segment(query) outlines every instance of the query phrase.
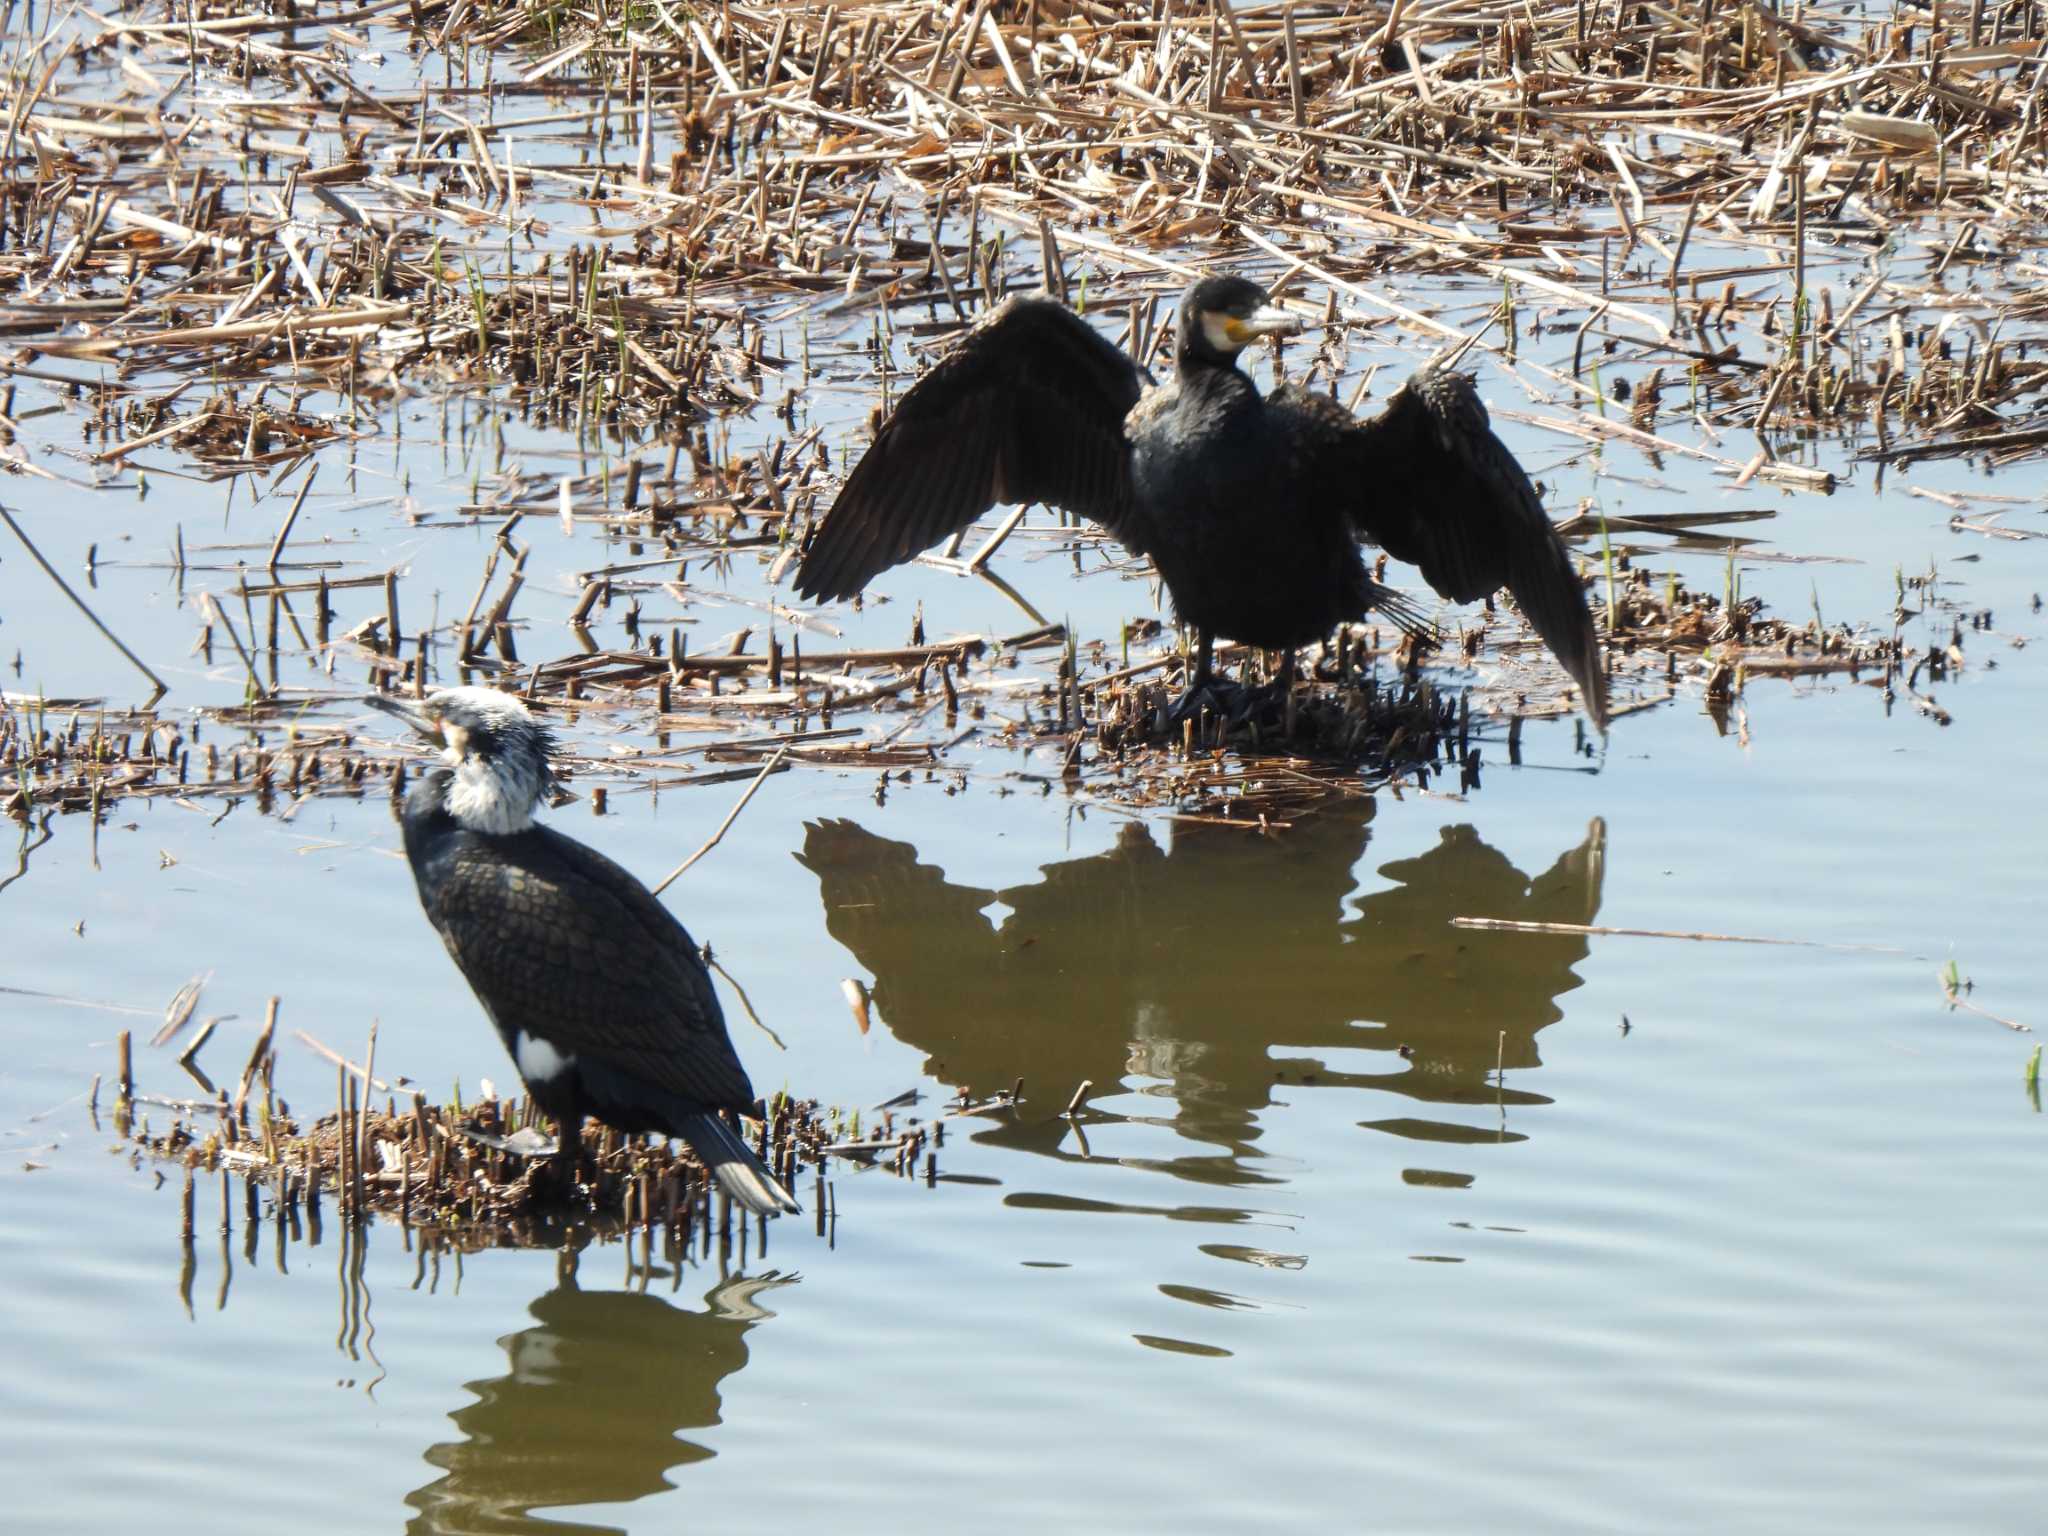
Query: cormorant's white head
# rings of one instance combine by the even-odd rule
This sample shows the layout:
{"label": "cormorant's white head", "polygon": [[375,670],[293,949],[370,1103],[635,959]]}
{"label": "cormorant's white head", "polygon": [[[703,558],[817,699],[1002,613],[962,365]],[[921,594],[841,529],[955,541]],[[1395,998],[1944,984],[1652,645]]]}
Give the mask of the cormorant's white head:
{"label": "cormorant's white head", "polygon": [[517,697],[487,687],[463,686],[439,690],[427,696],[416,713],[388,696],[372,695],[368,702],[407,721],[420,736],[438,745],[452,772],[445,799],[447,811],[465,829],[486,834],[510,834],[531,826],[534,810],[553,785],[549,762],[554,739]]}
{"label": "cormorant's white head", "polygon": [[1205,278],[1186,291],[1181,304],[1178,348],[1181,356],[1208,362],[1231,362],[1243,348],[1262,336],[1294,334],[1302,328],[1297,317],[1273,303],[1269,294],[1257,284],[1238,276]]}

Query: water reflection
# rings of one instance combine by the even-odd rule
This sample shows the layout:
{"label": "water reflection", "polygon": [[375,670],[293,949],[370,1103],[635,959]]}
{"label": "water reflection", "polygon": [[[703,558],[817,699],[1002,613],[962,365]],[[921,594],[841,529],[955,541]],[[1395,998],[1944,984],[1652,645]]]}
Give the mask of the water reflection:
{"label": "water reflection", "polygon": [[450,1415],[465,1438],[431,1448],[424,1459],[446,1474],[407,1498],[418,1514],[407,1528],[413,1533],[515,1533],[588,1532],[606,1527],[536,1517],[534,1509],[627,1503],[670,1488],[669,1469],[710,1458],[713,1451],[680,1435],[721,1423],[721,1384],[749,1361],[748,1332],[773,1314],[760,1304],[760,1293],[790,1281],[772,1274],[727,1280],[706,1293],[704,1311],[686,1311],[647,1293],[580,1290],[572,1274],[529,1306],[535,1325],[502,1339],[511,1368],[500,1378],[469,1384],[478,1401]]}
{"label": "water reflection", "polygon": [[[1225,1186],[1275,1182],[1255,1153],[1260,1112],[1304,1083],[1380,1089],[1433,1106],[1547,1103],[1518,1085],[1498,1090],[1494,1070],[1537,1067],[1536,1032],[1561,1016],[1554,999],[1579,984],[1572,968],[1588,953],[1582,936],[1485,933],[1452,928],[1453,915],[1586,923],[1599,911],[1606,834],[1601,822],[1532,880],[1465,824],[1445,827],[1435,848],[1379,870],[1394,885],[1355,897],[1372,805],[1360,800],[1269,839],[1236,830],[1175,823],[1163,848],[1148,823],[1126,823],[1113,850],[1044,867],[1040,881],[999,891],[954,884],[906,843],[880,837],[847,819],[809,823],[800,861],[819,877],[828,929],[873,977],[876,1010],[896,1036],[926,1053],[932,1075],[981,1096],[1025,1078],[1036,1107],[979,1135],[1053,1156],[1081,1155],[1056,1111],[1083,1078],[1103,1093],[1128,1078],[1174,1104],[1164,1124],[1205,1148],[1158,1164],[1182,1178]],[[1495,1140],[1516,1134],[1481,1116],[1425,1112],[1368,1122],[1369,1128],[1424,1142]],[[1385,1064],[1355,1065],[1358,1051],[1385,1052]]]}

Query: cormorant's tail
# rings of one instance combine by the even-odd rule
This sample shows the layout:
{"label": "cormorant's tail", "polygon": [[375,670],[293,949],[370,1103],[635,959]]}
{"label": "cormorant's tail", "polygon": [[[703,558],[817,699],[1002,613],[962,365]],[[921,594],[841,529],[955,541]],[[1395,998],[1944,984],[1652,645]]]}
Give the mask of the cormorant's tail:
{"label": "cormorant's tail", "polygon": [[722,1188],[745,1208],[761,1216],[802,1210],[799,1204],[728,1122],[717,1113],[698,1111],[681,1116],[674,1127],[718,1181]]}

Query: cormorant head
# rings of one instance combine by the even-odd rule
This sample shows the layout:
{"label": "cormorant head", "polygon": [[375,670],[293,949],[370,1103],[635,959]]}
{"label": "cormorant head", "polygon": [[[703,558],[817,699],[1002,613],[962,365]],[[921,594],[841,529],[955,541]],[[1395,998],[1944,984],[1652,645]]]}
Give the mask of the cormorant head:
{"label": "cormorant head", "polygon": [[533,811],[552,786],[549,758],[554,745],[552,736],[514,696],[487,687],[463,686],[438,690],[425,698],[417,713],[389,695],[370,695],[367,702],[406,721],[421,737],[437,745],[452,770],[445,796],[446,809],[456,822],[467,830],[494,835],[522,831],[533,823]]}
{"label": "cormorant head", "polygon": [[1293,334],[1301,329],[1299,320],[1274,304],[1265,289],[1244,278],[1229,276],[1205,278],[1187,290],[1180,305],[1177,344],[1178,361],[1230,365],[1244,347],[1262,336]]}

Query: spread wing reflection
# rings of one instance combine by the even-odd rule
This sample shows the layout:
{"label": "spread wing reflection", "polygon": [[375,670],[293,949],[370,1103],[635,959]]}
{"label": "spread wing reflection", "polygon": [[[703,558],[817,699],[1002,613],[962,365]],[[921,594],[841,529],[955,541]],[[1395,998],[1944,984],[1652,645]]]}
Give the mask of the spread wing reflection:
{"label": "spread wing reflection", "polygon": [[[1355,896],[1372,806],[1364,800],[1308,820],[1279,838],[1177,823],[1163,848],[1146,823],[1126,823],[1111,851],[1044,867],[1040,881],[999,891],[955,885],[906,843],[882,838],[847,819],[809,823],[800,860],[819,877],[828,929],[874,978],[874,1004],[889,1030],[927,1055],[932,1076],[981,1096],[1025,1078],[1042,1112],[991,1118],[979,1137],[1057,1155],[1068,1126],[1050,1113],[1085,1078],[1101,1093],[1126,1080],[1174,1101],[1168,1125],[1206,1150],[1173,1159],[1171,1172],[1221,1185],[1266,1182],[1251,1151],[1260,1111],[1306,1082],[1376,1088],[1433,1106],[1496,1104],[1493,1067],[1537,1067],[1536,1032],[1561,1016],[1554,999],[1580,984],[1572,969],[1588,952],[1583,937],[1455,930],[1456,915],[1588,923],[1599,909],[1606,834],[1599,820],[1541,876],[1527,877],[1467,825],[1445,827],[1435,848],[1380,870],[1392,886]],[[1494,1140],[1501,1134],[1472,1115],[1420,1113],[1370,1125],[1422,1141]],[[1507,1104],[1547,1102],[1510,1085]]]}
{"label": "spread wing reflection", "polygon": [[707,1311],[685,1311],[646,1293],[582,1291],[572,1282],[535,1299],[529,1309],[535,1324],[501,1340],[511,1366],[504,1376],[470,1385],[478,1400],[451,1415],[464,1438],[430,1448],[425,1459],[445,1475],[407,1498],[417,1514],[407,1528],[418,1536],[592,1532],[606,1527],[534,1516],[535,1509],[626,1503],[668,1489],[670,1469],[709,1458],[712,1452],[679,1436],[721,1422],[720,1384],[748,1363],[747,1333],[772,1315],[758,1301],[759,1292],[789,1281],[771,1275],[728,1280],[706,1294]]}

